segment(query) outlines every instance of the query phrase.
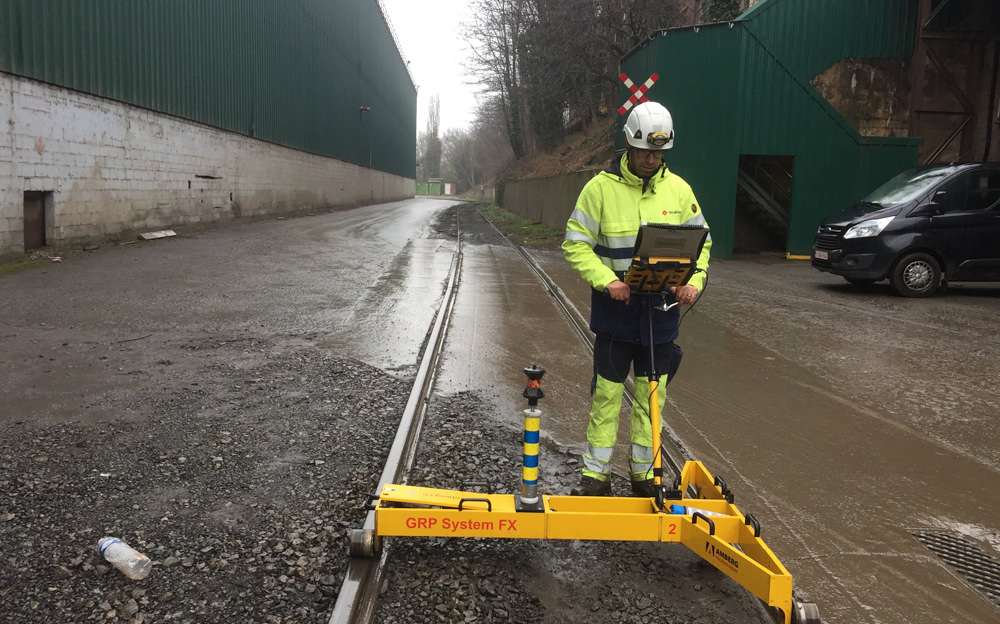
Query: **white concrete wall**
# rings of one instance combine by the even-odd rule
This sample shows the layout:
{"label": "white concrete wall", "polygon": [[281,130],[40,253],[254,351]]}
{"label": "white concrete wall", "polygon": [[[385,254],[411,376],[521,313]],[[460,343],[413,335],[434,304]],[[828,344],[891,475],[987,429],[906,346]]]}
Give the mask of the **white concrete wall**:
{"label": "white concrete wall", "polygon": [[391,201],[414,196],[414,180],[283,147],[217,129],[0,72],[0,216],[0,254],[23,252],[23,211],[25,191],[52,191],[52,220],[48,223],[46,243],[57,246],[115,238],[123,234],[269,214],[286,214]]}

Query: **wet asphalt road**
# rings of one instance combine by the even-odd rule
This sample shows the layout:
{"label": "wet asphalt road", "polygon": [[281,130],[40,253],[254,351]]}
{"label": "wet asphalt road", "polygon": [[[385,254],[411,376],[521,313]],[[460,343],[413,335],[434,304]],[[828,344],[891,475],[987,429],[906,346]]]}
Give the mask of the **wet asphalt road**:
{"label": "wet asphalt road", "polygon": [[769,517],[770,538],[822,606],[821,613],[832,622],[996,622],[998,607],[976,594],[912,536],[916,530],[942,531],[966,537],[996,558],[1000,549],[1000,499],[997,494],[1000,453],[996,443],[1000,426],[1000,339],[997,335],[1000,287],[955,286],[948,295],[925,300],[902,299],[890,293],[886,284],[862,293],[801,263],[750,264],[716,263],[716,288],[706,300],[705,314],[685,328],[689,343],[697,346],[690,368],[692,384],[680,383],[674,395],[678,406],[678,432],[701,456],[748,486],[746,498]]}
{"label": "wet asphalt road", "polygon": [[[434,236],[431,223],[435,214],[452,202],[430,200],[415,207],[396,202],[371,208],[293,219],[280,219],[206,231],[183,232],[174,238],[105,247],[96,253],[72,252],[61,262],[5,272],[0,278],[3,359],[0,365],[8,409],[0,411],[0,423],[19,414],[37,419],[83,418],[91,422],[115,415],[101,413],[100,401],[87,401],[103,392],[124,392],[135,386],[130,370],[170,370],[156,362],[168,360],[173,368],[184,365],[185,357],[171,351],[176,341],[215,334],[265,331],[276,336],[319,335],[318,343],[404,377],[415,368],[426,330],[434,315],[457,243]],[[74,366],[72,358],[100,363],[96,366]]]}
{"label": "wet asphalt road", "polygon": [[[901,299],[881,285],[862,292],[801,262],[756,258],[713,262],[707,293],[681,325],[685,362],[671,389],[665,420],[709,470],[726,478],[742,511],[754,513],[764,526],[763,536],[830,623],[994,622],[1000,611],[914,538],[916,530],[953,533],[1000,559],[1000,449],[997,444],[1000,397],[999,285],[957,285],[945,295],[925,300]],[[405,377],[411,370],[436,307],[456,245],[430,231],[433,216],[453,202],[422,199],[311,217],[260,223],[104,251],[135,258],[108,272],[98,256],[74,258],[46,269],[50,298],[29,289],[31,271],[3,276],[4,318],[18,318],[16,332],[4,331],[5,363],[17,362],[44,349],[89,351],[96,347],[73,326],[94,327],[137,349],[106,364],[122,370],[155,356],[139,348],[144,335],[173,332],[191,335],[267,324],[276,333],[318,333],[320,344]],[[497,417],[516,421],[523,406],[524,366],[536,362],[546,368],[543,431],[564,446],[580,445],[585,425],[590,357],[518,256],[500,243],[465,247],[460,293],[438,384],[441,392],[475,388],[495,403]],[[128,390],[130,377],[99,370],[49,370],[42,379],[33,368],[2,364],[6,403],[2,418],[77,419],[80,394]],[[587,311],[587,292],[554,249],[531,252],[583,312]],[[36,402],[37,387],[65,384],[62,401]],[[142,310],[141,323],[114,316],[116,304]],[[174,270],[172,289],[141,277]],[[110,417],[94,407],[86,418]],[[156,266],[144,260],[155,252]]]}

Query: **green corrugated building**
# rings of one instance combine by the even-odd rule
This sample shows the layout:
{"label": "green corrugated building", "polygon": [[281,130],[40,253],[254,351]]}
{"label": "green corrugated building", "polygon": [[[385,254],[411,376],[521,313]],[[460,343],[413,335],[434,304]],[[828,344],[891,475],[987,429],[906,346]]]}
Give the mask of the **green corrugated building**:
{"label": "green corrugated building", "polygon": [[0,70],[184,118],[283,145],[415,178],[416,91],[376,0],[298,0],[292,3],[273,0],[162,0],[154,2],[127,0],[90,0],[84,3],[55,0],[5,0],[0,6]]}
{"label": "green corrugated building", "polygon": [[416,154],[416,90],[377,0],[161,0],[146,2],[131,0],[7,0],[0,4],[0,114],[7,132],[0,134],[0,254],[111,236],[117,233],[250,216],[352,206],[413,196]]}
{"label": "green corrugated building", "polygon": [[[913,54],[918,0],[762,0],[733,22],[660,31],[622,60],[621,69],[638,86],[655,72],[659,77],[647,96],[666,105],[674,117],[676,142],[667,156],[668,165],[692,184],[712,228],[714,254],[726,257],[741,249],[740,237],[756,231],[756,237],[779,236],[778,247],[792,255],[808,255],[818,220],[853,202],[896,173],[916,163],[920,138],[864,137],[810,84],[813,78],[843,58],[883,58],[904,59]],[[632,93],[622,86],[621,102]]]}

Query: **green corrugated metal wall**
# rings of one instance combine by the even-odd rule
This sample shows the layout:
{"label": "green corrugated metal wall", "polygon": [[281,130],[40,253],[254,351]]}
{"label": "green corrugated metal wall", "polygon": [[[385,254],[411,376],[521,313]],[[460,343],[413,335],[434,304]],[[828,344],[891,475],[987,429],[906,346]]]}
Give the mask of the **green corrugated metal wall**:
{"label": "green corrugated metal wall", "polygon": [[[720,27],[708,29],[671,30],[633,53],[622,65],[623,70],[636,84],[640,84],[655,71],[660,77],[648,94],[650,98],[661,103],[670,110],[674,121],[675,145],[665,156],[668,167],[691,184],[712,228],[713,254],[728,257],[732,249],[733,213],[737,175],[737,141],[739,121],[736,105],[739,68],[739,40],[730,36],[729,28]],[[624,147],[623,134],[618,131],[620,147]],[[622,124],[626,116],[619,116]]]}
{"label": "green corrugated metal wall", "polygon": [[286,146],[354,163],[414,179],[415,175],[416,91],[375,0],[162,0],[139,2],[132,0],[5,0],[0,6],[0,71],[16,74],[192,120]]}
{"label": "green corrugated metal wall", "polygon": [[[763,0],[733,23],[665,31],[622,61],[622,68],[638,85],[655,71],[661,76],[648,95],[666,106],[675,118],[676,145],[667,155],[668,166],[691,183],[713,230],[713,252],[725,258],[732,254],[739,154],[794,155],[794,172],[787,252],[808,255],[818,220],[855,201],[894,174],[916,163],[919,139],[862,138],[808,81],[844,57],[905,57],[912,54],[917,0],[897,0],[846,2],[839,0]],[[629,93],[622,88],[622,102]]]}
{"label": "green corrugated metal wall", "polygon": [[912,55],[917,17],[917,0],[765,0],[755,5],[740,17],[739,23],[770,49],[775,56],[796,75],[809,80],[843,58],[850,57],[898,57]]}

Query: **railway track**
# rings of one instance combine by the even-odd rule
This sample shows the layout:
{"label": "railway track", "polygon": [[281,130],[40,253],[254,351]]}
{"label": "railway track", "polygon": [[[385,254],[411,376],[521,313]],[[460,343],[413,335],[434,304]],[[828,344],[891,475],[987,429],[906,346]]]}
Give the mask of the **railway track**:
{"label": "railway track", "polygon": [[[380,492],[386,483],[406,483],[411,469],[436,372],[443,348],[451,314],[454,306],[462,265],[461,223],[459,223],[458,244],[445,287],[441,305],[432,325],[412,389],[376,490]],[[352,556],[336,603],[329,620],[330,624],[358,624],[372,621],[379,592],[387,573],[391,544],[380,544],[375,541],[375,507],[369,503],[363,529],[351,532],[350,548]],[[542,284],[582,342],[592,351],[591,334],[587,323],[560,288],[538,265],[533,258],[484,216],[479,215],[517,252],[526,265]],[[664,469],[678,476],[684,463],[692,457],[675,434],[665,427],[661,448]],[[635,399],[629,382],[625,390],[630,400]],[[763,608],[760,613],[762,622],[769,621]],[[797,622],[811,621],[800,613]]]}
{"label": "railway track", "polygon": [[[376,490],[380,491],[386,483],[405,482],[412,464],[418,442],[423,419],[443,348],[447,326],[454,306],[462,262],[461,225],[458,221],[458,246],[449,269],[441,305],[432,324],[410,395],[405,407]],[[376,557],[351,557],[345,579],[342,585],[329,622],[358,624],[370,621],[375,607],[375,600],[386,569],[389,549],[385,548]],[[363,526],[363,531],[373,531],[375,527],[374,511],[369,508]],[[358,547],[354,544],[350,544],[352,551]]]}

